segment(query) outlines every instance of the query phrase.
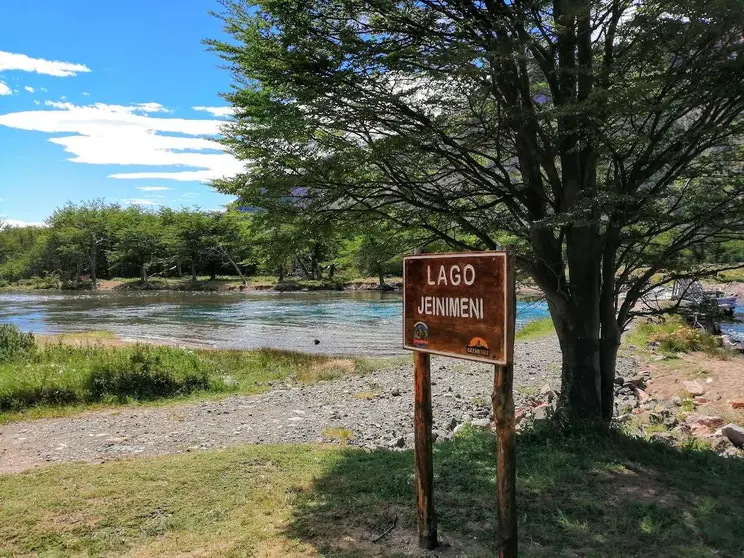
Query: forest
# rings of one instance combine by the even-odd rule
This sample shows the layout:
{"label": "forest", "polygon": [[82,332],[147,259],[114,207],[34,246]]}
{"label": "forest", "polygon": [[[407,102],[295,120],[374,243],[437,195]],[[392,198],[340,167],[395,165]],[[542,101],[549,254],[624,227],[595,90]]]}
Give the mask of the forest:
{"label": "forest", "polygon": [[[400,227],[386,226],[382,221],[335,221],[327,217],[289,216],[231,206],[222,211],[205,211],[196,207],[175,209],[164,207],[154,210],[138,206],[125,207],[99,199],[78,204],[70,203],[56,210],[46,221],[44,226],[0,227],[0,286],[18,285],[40,288],[95,289],[99,281],[117,278],[138,279],[137,285],[146,288],[157,278],[182,278],[195,284],[204,276],[212,280],[222,276],[232,276],[246,284],[249,277],[270,276],[280,284],[292,281],[318,281],[331,288],[342,286],[344,281],[366,277],[375,278],[381,288],[387,288],[386,277],[400,277],[402,273],[402,256],[419,246],[433,252],[448,249],[442,242]],[[680,255],[682,259],[694,263],[732,263],[744,261],[744,241],[730,241],[693,248]],[[505,234],[500,237],[506,245],[516,241]]]}
{"label": "forest", "polygon": [[161,209],[153,210],[137,206],[124,207],[100,200],[77,204],[69,203],[49,216],[44,226],[0,227],[0,286],[19,284],[44,288],[95,289],[101,279],[137,278],[141,286],[148,286],[154,278],[177,277],[196,283],[199,277],[232,276],[245,283],[249,277],[258,275],[275,277],[278,283],[293,280],[325,281],[330,287],[346,278],[373,277],[385,288],[385,276],[401,276],[402,254],[412,250],[417,238],[404,230],[388,228],[373,222],[340,225],[317,219],[284,218],[280,223],[262,212],[230,207],[222,211],[205,211],[198,208]]}

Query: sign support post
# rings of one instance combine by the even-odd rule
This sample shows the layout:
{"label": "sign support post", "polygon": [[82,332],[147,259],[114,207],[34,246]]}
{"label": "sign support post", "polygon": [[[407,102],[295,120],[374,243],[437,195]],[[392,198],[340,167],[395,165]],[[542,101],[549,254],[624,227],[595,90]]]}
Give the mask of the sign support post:
{"label": "sign support post", "polygon": [[430,371],[430,354],[417,352],[414,355],[414,377],[415,461],[415,477],[419,542],[419,547],[428,550],[434,550],[438,544],[437,537],[437,524],[433,498],[433,453],[431,388]]}
{"label": "sign support post", "polygon": [[509,286],[510,298],[507,308],[507,323],[511,325],[507,330],[507,347],[510,348],[506,364],[495,364],[494,387],[492,398],[492,405],[498,440],[497,452],[497,490],[499,533],[499,558],[516,558],[518,553],[518,541],[516,493],[515,407],[513,397],[513,353],[516,306],[516,299],[513,269],[513,255],[509,254],[507,282]]}

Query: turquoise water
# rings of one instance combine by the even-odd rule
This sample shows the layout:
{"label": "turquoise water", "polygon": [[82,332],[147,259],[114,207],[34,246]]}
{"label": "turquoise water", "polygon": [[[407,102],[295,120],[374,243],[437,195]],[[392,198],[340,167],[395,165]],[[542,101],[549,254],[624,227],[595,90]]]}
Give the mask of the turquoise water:
{"label": "turquoise water", "polygon": [[[64,294],[13,293],[0,295],[0,321],[13,323],[25,331],[47,334],[91,330],[108,330],[126,339],[162,341],[214,347],[247,349],[265,347],[322,353],[342,353],[383,355],[400,354],[402,297],[395,293],[361,292],[276,293],[270,292],[240,293],[120,293],[104,292],[100,293]],[[529,321],[548,315],[545,303],[519,303],[517,313],[518,327]]]}
{"label": "turquoise water", "polygon": [[734,318],[739,322],[731,323],[722,323],[721,328],[723,332],[739,342],[744,343],[744,305],[742,300],[738,300],[737,309]]}

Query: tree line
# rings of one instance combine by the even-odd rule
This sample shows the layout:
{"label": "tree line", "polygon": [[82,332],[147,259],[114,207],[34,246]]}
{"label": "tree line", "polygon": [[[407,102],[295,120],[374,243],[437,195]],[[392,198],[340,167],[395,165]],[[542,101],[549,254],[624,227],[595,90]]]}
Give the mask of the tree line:
{"label": "tree line", "polygon": [[414,235],[373,222],[357,222],[354,227],[337,225],[321,219],[293,218],[274,219],[262,211],[248,211],[233,207],[220,211],[206,211],[194,208],[148,210],[139,206],[124,207],[100,200],[76,204],[70,203],[54,211],[42,227],[0,227],[0,280],[10,283],[32,278],[53,279],[68,288],[97,287],[100,279],[135,278],[146,284],[154,277],[189,277],[194,283],[201,274],[214,279],[219,275],[237,276],[245,283],[248,275],[274,275],[280,283],[293,278],[312,280],[335,280],[340,276],[375,276],[383,288],[386,276],[399,276],[402,272],[402,257],[417,241]]}

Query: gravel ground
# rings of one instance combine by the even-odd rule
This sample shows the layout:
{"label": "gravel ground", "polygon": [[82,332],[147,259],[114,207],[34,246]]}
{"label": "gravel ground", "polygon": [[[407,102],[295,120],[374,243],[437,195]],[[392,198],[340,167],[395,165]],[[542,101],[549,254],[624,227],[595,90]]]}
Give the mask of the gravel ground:
{"label": "gravel ground", "polygon": [[[351,444],[369,447],[405,448],[413,445],[413,389],[412,366],[403,366],[306,386],[274,385],[273,390],[257,396],[231,396],[221,400],[154,407],[132,406],[71,417],[11,423],[0,427],[0,473],[14,473],[48,464],[79,461],[99,462],[126,457],[161,455],[250,443],[328,442],[352,433]],[[456,425],[468,421],[487,421],[490,415],[490,396],[493,378],[493,366],[436,357],[432,359],[432,392],[435,435],[441,440],[451,437]],[[525,403],[527,397],[539,393],[546,383],[554,389],[559,388],[560,356],[555,336],[516,344],[515,397],[517,407]],[[620,359],[617,375],[633,375],[633,362]]]}

